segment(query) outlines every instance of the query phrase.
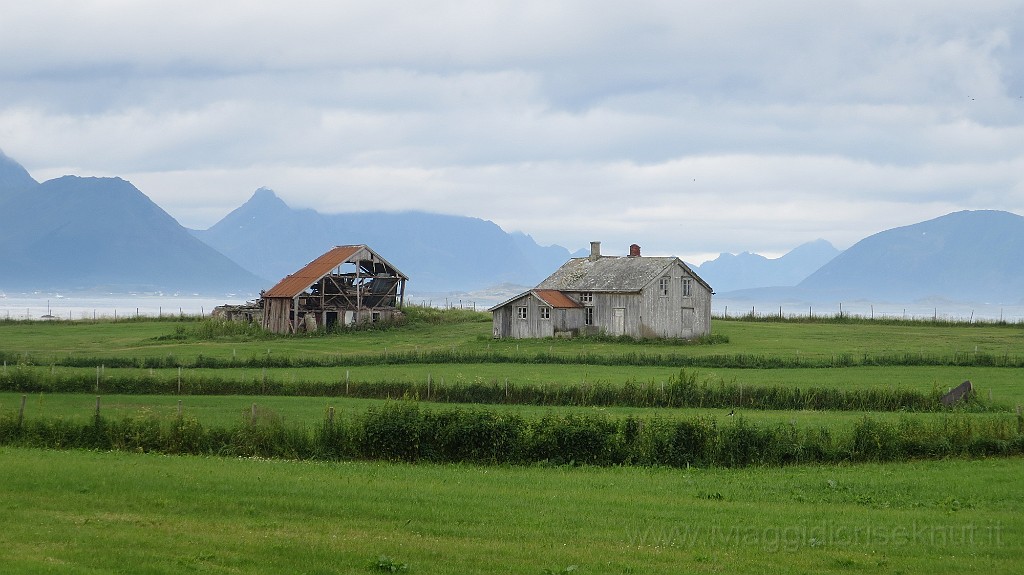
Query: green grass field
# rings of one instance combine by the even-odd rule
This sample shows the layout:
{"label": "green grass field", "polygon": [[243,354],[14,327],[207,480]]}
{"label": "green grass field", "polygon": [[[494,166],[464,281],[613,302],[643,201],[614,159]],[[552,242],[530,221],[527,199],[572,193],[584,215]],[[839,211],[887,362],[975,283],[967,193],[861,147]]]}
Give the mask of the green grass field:
{"label": "green grass field", "polygon": [[730,354],[768,354],[773,356],[823,358],[846,354],[856,355],[889,353],[932,354],[978,353],[1024,357],[1024,326],[987,324],[964,326],[910,322],[903,324],[845,323],[751,322],[735,320],[715,320],[713,333],[728,338],[728,343],[705,346],[631,343],[610,341],[552,339],[536,340],[492,340],[490,321],[441,324],[417,324],[385,331],[362,331],[322,337],[227,337],[169,339],[181,330],[195,329],[196,321],[54,322],[0,322],[0,351],[13,355],[30,354],[46,364],[64,357],[166,357],[192,359],[199,355],[221,359],[273,355],[322,356],[454,349],[481,352],[534,354],[543,352],[577,354],[581,352],[616,354],[640,351],[654,353],[686,355]]}
{"label": "green grass field", "polygon": [[382,555],[386,565],[407,565],[408,573],[547,573],[577,566],[576,573],[1013,573],[1024,550],[1020,459],[730,470],[695,469],[492,467],[349,463],[311,463],[247,459],[180,457],[119,453],[62,452],[0,448],[4,545],[0,546],[0,564],[11,573],[183,573],[374,573]]}
{"label": "green grass field", "polygon": [[[694,469],[400,464],[377,462],[310,462],[0,447],[1,570],[20,573],[179,572],[218,573],[373,573],[405,565],[409,573],[1016,573],[1024,548],[1020,457],[876,464]],[[466,383],[510,380],[511,384],[658,383],[680,373],[679,367],[512,362],[414,363],[395,365],[345,365],[344,358],[438,350],[530,356],[537,354],[606,357],[633,354],[691,357],[741,355],[822,360],[844,355],[913,354],[967,358],[965,365],[910,365],[765,369],[693,368],[699,380],[767,386],[944,390],[969,378],[991,410],[956,417],[1012,419],[1016,405],[1024,404],[1024,368],[970,365],[970,354],[1015,358],[1024,355],[1024,328],[1018,325],[947,325],[924,322],[782,322],[714,321],[718,343],[693,345],[596,340],[493,341],[484,315],[453,322],[418,322],[399,328],[316,337],[266,337],[243,333],[197,334],[204,324],[196,321],[52,322],[0,322],[0,350],[6,369],[96,378],[97,367],[68,367],[72,359],[171,358],[188,365],[200,357],[243,360],[251,357],[340,358],[333,367],[181,369],[182,378],[215,376],[238,381],[390,381]],[[184,415],[210,425],[240,425],[254,403],[287,424],[313,430],[333,406],[341,418],[384,404],[386,400],[328,397],[107,394],[102,381],[121,375],[177,379],[178,369],[102,368],[98,393],[0,393],[0,417],[15,417],[25,395],[25,419],[90,420],[99,395],[103,416],[116,419],[148,414],[174,419],[180,400]],[[511,411],[528,418],[567,413],[675,419],[704,415],[726,422],[724,409],[488,405],[488,410]],[[751,422],[847,430],[865,415],[862,411],[739,410]],[[881,421],[905,417],[900,412],[869,413]],[[912,414],[927,421],[951,416],[940,412]],[[458,403],[429,409],[459,409]]]}

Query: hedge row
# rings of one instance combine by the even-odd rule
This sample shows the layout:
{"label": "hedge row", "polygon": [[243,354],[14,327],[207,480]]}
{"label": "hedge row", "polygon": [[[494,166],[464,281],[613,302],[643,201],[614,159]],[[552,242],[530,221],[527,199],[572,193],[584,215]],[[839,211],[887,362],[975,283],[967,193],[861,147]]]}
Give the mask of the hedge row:
{"label": "hedge row", "polygon": [[[698,382],[696,373],[682,370],[662,383],[628,381],[622,384],[584,383],[515,384],[495,381],[463,383],[383,381],[379,382],[333,381],[282,381],[260,376],[245,381],[188,374],[180,379],[176,376],[121,375],[103,376],[100,385],[92,374],[49,373],[36,369],[12,369],[0,374],[0,390],[29,393],[77,393],[96,392],[126,394],[247,395],[349,397],[376,399],[411,398],[447,403],[511,404],[522,405],[655,407],[670,408],[693,407],[728,408],[738,407],[771,410],[937,411],[947,409],[940,401],[941,393],[936,387],[929,393],[906,389],[884,388],[843,389],[831,387],[756,386],[725,382]],[[973,395],[957,408],[978,411],[990,409]]]}
{"label": "hedge row", "polygon": [[54,366],[88,368],[102,365],[111,368],[206,368],[210,369],[340,367],[433,364],[544,364],[736,369],[829,368],[871,366],[943,366],[1024,368],[1024,356],[978,352],[958,352],[951,354],[914,353],[864,354],[837,354],[826,357],[801,355],[727,354],[690,355],[632,352],[617,354],[540,352],[536,353],[513,353],[492,351],[435,350],[431,351],[405,351],[368,354],[302,356],[265,354],[243,358],[218,358],[199,355],[193,358],[179,358],[172,355],[156,357],[92,357],[70,356],[64,357],[38,356],[22,353],[0,352],[0,359],[5,365]]}
{"label": "hedge row", "polygon": [[956,456],[1021,455],[1024,451],[1024,421],[1019,416],[979,420],[957,415],[930,422],[905,416],[894,423],[865,416],[848,432],[837,434],[826,428],[799,428],[792,424],[758,425],[738,416],[720,425],[714,417],[698,417],[680,420],[627,418],[615,419],[601,415],[551,415],[532,420],[517,415],[485,410],[429,410],[410,402],[394,402],[339,421],[329,417],[315,429],[285,425],[273,413],[257,412],[235,427],[207,427],[188,417],[167,421],[146,414],[114,421],[97,415],[90,423],[75,423],[57,419],[21,423],[9,416],[0,418],[0,443],[19,446],[144,451],[172,454],[196,454],[332,460],[360,459],[436,463],[673,466],[743,466],[902,460]]}

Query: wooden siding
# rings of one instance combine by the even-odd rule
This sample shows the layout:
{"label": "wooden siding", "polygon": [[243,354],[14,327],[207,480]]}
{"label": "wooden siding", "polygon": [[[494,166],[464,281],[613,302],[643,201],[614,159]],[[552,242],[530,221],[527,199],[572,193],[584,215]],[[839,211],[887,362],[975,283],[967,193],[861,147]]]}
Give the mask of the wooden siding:
{"label": "wooden siding", "polygon": [[[555,335],[596,334],[624,335],[636,338],[694,338],[711,334],[711,288],[680,261],[674,258],[662,272],[647,276],[646,284],[636,284],[635,289],[593,291],[561,290],[572,302],[582,302],[582,307],[564,309],[552,308],[550,319],[540,319],[539,308],[547,304],[531,293],[523,294],[493,309],[493,337],[530,338],[541,338]],[[593,325],[585,325],[585,313],[589,308],[593,314]],[[517,311],[521,307],[527,307],[527,319],[519,319]],[[689,295],[684,295],[683,280],[689,280]],[[661,278],[667,278],[667,293],[663,293]],[[592,294],[590,301],[584,302],[583,293]]]}
{"label": "wooden siding", "polygon": [[[583,308],[553,308],[530,294],[526,294],[492,311],[492,333],[495,338],[542,338],[578,334],[583,323]],[[522,307],[527,307],[527,319],[520,319],[517,310]],[[549,318],[541,319],[541,307],[549,308]]]}
{"label": "wooden siding", "polygon": [[292,298],[264,298],[265,305],[264,312],[263,325],[264,329],[276,333],[291,333],[294,331],[292,317]]}

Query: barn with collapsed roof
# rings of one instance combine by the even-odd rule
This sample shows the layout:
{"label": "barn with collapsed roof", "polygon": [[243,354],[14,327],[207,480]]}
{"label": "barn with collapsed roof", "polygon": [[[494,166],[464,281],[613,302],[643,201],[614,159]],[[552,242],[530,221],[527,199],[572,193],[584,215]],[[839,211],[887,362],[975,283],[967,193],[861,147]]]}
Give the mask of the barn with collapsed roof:
{"label": "barn with collapsed roof", "polygon": [[264,329],[277,333],[292,333],[392,319],[401,313],[408,278],[381,256],[365,245],[346,245],[333,248],[294,273],[287,276],[276,285],[262,294]]}

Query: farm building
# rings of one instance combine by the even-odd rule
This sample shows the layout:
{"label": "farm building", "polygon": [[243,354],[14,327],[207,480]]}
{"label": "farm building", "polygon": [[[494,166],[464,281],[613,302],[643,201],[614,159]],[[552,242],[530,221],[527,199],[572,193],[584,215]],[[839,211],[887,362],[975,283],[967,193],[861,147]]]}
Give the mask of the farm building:
{"label": "farm building", "polygon": [[602,256],[599,242],[591,242],[591,254],[587,257],[571,259],[536,287],[491,308],[494,338],[535,338],[601,334],[642,338],[696,338],[710,333],[712,288],[677,257],[641,257],[639,245],[632,245],[628,256]]}
{"label": "farm building", "polygon": [[264,328],[275,333],[295,333],[301,331],[314,331],[319,328],[393,319],[403,304],[407,277],[366,245],[347,245],[335,247],[296,272],[284,278],[276,285],[262,294]]}

